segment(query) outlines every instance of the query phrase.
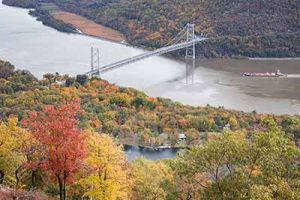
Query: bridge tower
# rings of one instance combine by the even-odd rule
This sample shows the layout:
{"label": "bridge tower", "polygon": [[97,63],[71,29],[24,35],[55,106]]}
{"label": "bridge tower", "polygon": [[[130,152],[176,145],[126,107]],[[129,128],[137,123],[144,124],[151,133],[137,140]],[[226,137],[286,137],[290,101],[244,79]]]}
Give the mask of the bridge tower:
{"label": "bridge tower", "polygon": [[195,25],[193,24],[187,24],[186,30],[187,32],[186,31],[187,38],[187,42],[189,42],[193,41],[193,45],[186,48],[186,58],[190,58],[195,59]]}
{"label": "bridge tower", "polygon": [[94,47],[91,47],[91,71],[94,72],[92,71],[97,70],[97,73],[92,73],[91,76],[97,75],[95,76],[100,76],[100,60],[99,49]]}
{"label": "bridge tower", "polygon": [[187,42],[193,42],[192,46],[190,46],[186,47],[186,58],[185,56],[186,62],[186,82],[187,84],[192,83],[193,85],[194,81],[194,77],[195,61],[196,56],[195,47],[195,25],[193,24],[187,24],[186,30]]}

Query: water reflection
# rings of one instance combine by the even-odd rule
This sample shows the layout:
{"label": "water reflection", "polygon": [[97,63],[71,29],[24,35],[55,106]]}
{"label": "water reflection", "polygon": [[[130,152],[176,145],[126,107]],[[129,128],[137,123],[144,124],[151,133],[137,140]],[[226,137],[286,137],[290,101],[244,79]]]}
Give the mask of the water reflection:
{"label": "water reflection", "polygon": [[195,63],[195,59],[190,58],[186,58],[185,60],[186,64],[186,84],[194,84],[194,79]]}

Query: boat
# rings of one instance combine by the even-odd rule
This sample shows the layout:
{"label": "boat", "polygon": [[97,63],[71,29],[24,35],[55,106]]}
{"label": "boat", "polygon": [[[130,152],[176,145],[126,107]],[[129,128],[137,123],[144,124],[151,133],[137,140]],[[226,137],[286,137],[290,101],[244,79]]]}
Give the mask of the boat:
{"label": "boat", "polygon": [[275,72],[268,73],[270,72],[262,73],[253,73],[247,72],[243,73],[244,76],[257,77],[284,77],[288,75],[286,74],[281,73],[279,69]]}

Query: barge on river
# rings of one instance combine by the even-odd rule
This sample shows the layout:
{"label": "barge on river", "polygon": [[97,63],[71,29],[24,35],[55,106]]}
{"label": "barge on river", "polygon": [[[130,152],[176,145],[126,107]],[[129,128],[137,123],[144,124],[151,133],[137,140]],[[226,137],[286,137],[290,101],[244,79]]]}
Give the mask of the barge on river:
{"label": "barge on river", "polygon": [[285,77],[288,75],[286,74],[281,73],[279,69],[275,72],[268,73],[270,72],[262,73],[253,73],[247,72],[243,73],[244,76],[257,77]]}

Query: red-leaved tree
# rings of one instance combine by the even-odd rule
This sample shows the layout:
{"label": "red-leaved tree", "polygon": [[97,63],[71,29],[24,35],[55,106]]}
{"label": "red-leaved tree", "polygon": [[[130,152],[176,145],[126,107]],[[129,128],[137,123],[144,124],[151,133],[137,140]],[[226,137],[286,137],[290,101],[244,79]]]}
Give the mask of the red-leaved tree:
{"label": "red-leaved tree", "polygon": [[77,118],[78,114],[81,112],[79,99],[57,107],[51,106],[46,106],[42,112],[32,112],[28,118],[23,121],[24,126],[28,128],[32,133],[33,137],[43,146],[42,155],[38,162],[43,164],[40,165],[45,171],[49,173],[51,180],[59,185],[60,197],[61,200],[66,200],[66,185],[70,184],[73,182],[72,178],[77,171],[81,168],[83,160],[85,156],[85,139],[78,126],[79,122]]}

